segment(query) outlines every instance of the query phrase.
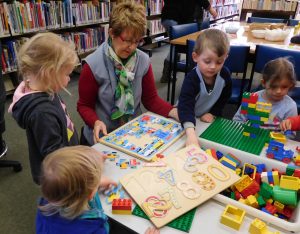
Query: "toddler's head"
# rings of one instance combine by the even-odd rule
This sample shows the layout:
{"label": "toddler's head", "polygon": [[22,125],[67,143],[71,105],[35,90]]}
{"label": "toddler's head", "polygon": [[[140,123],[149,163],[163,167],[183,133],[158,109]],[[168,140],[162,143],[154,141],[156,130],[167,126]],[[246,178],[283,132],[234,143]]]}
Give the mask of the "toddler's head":
{"label": "toddler's head", "polygon": [[65,88],[69,80],[69,75],[72,71],[78,62],[78,57],[76,53],[74,44],[69,42],[64,41],[61,37],[51,32],[39,33],[29,39],[20,49],[18,53],[18,62],[19,72],[23,77],[24,81],[28,82],[29,77],[34,77],[39,84],[42,90],[51,94]]}
{"label": "toddler's head", "polygon": [[44,215],[50,215],[58,213],[63,217],[70,219],[76,218],[84,212],[84,211],[89,209],[88,205],[88,201],[92,199],[99,187],[100,183],[102,168],[102,162],[98,152],[93,148],[85,146],[75,146],[71,147],[66,147],[55,151],[47,156],[44,160],[42,165],[41,188],[43,196],[49,203],[40,207],[40,208]]}
{"label": "toddler's head", "polygon": [[296,83],[295,73],[293,64],[286,58],[277,58],[279,59],[272,60],[265,64],[262,74],[262,85],[265,86],[267,99],[272,102],[273,101],[279,101],[283,99],[285,95],[287,95],[288,91],[294,87]]}
{"label": "toddler's head", "polygon": [[221,69],[228,55],[230,47],[229,40],[226,34],[222,31],[214,28],[210,28],[202,31],[199,35],[196,41],[193,54],[193,59],[197,64],[204,78],[210,78],[215,76]]}

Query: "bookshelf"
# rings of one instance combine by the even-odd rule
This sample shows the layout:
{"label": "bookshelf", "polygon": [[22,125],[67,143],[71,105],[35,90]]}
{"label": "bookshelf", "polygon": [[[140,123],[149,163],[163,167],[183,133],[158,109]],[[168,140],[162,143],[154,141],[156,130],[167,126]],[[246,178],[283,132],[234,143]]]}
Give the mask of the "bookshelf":
{"label": "bookshelf", "polygon": [[[211,6],[215,9],[218,14],[218,17],[215,19],[210,15],[208,11],[205,13],[205,17],[209,17],[212,23],[213,22],[223,19],[230,19],[236,16],[239,16],[240,6],[240,0],[212,0],[211,2]],[[245,1],[249,1],[251,0],[247,0]]]}
{"label": "bookshelf", "polygon": [[262,17],[275,18],[281,18],[286,19],[293,18],[297,15],[298,2],[296,1],[278,0],[275,1],[271,0],[245,0],[242,7],[241,12],[241,21],[245,21],[247,13],[252,13],[252,16]]}
{"label": "bookshelf", "polygon": [[[41,32],[50,31],[59,34],[65,40],[74,42],[79,58],[83,58],[94,50],[107,38],[108,30],[108,22],[109,16],[113,3],[108,0],[100,1],[98,6],[93,6],[92,1],[58,0],[52,1],[32,0],[28,1],[24,0],[22,1],[14,1],[0,2],[0,42],[2,46],[1,55],[1,65],[2,69],[1,78],[5,78],[6,82],[14,84],[7,86],[13,90],[18,84],[16,55],[19,47],[27,40],[36,33]],[[8,94],[12,90],[6,90]],[[11,77],[8,80],[6,76]]]}

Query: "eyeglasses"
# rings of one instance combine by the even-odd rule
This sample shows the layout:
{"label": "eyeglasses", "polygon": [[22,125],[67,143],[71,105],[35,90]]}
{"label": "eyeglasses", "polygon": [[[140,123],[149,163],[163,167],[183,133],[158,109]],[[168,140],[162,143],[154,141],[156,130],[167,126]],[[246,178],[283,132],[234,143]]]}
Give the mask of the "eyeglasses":
{"label": "eyeglasses", "polygon": [[120,34],[119,37],[122,41],[122,42],[126,43],[127,46],[133,46],[131,45],[139,46],[143,45],[144,41],[143,39],[137,40],[139,41],[125,40]]}

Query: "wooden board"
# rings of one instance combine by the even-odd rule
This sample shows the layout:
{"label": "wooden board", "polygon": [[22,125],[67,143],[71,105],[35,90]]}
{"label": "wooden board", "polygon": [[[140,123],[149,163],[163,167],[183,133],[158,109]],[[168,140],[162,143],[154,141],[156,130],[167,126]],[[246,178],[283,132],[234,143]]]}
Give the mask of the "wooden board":
{"label": "wooden board", "polygon": [[146,112],[138,117],[105,136],[101,138],[101,143],[102,143],[118,150],[126,153],[130,155],[147,161],[150,161],[156,154],[161,153],[166,149],[184,134],[184,132],[181,126],[178,122],[163,117],[150,112]]}
{"label": "wooden board", "polygon": [[171,221],[204,202],[233,184],[238,181],[240,177],[232,170],[224,166],[200,149],[194,146],[190,146],[168,155],[161,160],[168,165],[165,167],[145,167],[123,177],[120,181],[124,188],[149,217],[156,227],[159,228],[165,225]]}

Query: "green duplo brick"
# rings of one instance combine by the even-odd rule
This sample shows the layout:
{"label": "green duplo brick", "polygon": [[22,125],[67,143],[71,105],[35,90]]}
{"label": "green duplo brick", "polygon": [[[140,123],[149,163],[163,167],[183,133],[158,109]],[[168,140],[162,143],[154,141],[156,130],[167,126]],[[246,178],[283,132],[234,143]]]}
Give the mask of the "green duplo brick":
{"label": "green duplo brick", "polygon": [[258,203],[260,207],[264,207],[266,204],[265,200],[264,199],[260,194],[257,199]]}
{"label": "green duplo brick", "polygon": [[[189,232],[190,229],[195,215],[196,209],[197,208],[195,208],[191,210],[167,224],[167,226],[186,232]],[[136,205],[132,213],[132,214],[142,218],[148,219],[149,221],[149,218],[144,212],[138,205]]]}
{"label": "green duplo brick", "polygon": [[291,176],[294,174],[295,169],[296,168],[290,165],[289,164],[286,168],[286,175]]}
{"label": "green duplo brick", "polygon": [[257,193],[263,197],[263,198],[268,199],[272,196],[273,192],[273,187],[270,185],[264,182],[263,182],[260,187],[260,191]]}
{"label": "green duplo brick", "polygon": [[250,98],[250,94],[252,93],[248,92],[244,92],[243,94],[243,98],[249,99]]}

